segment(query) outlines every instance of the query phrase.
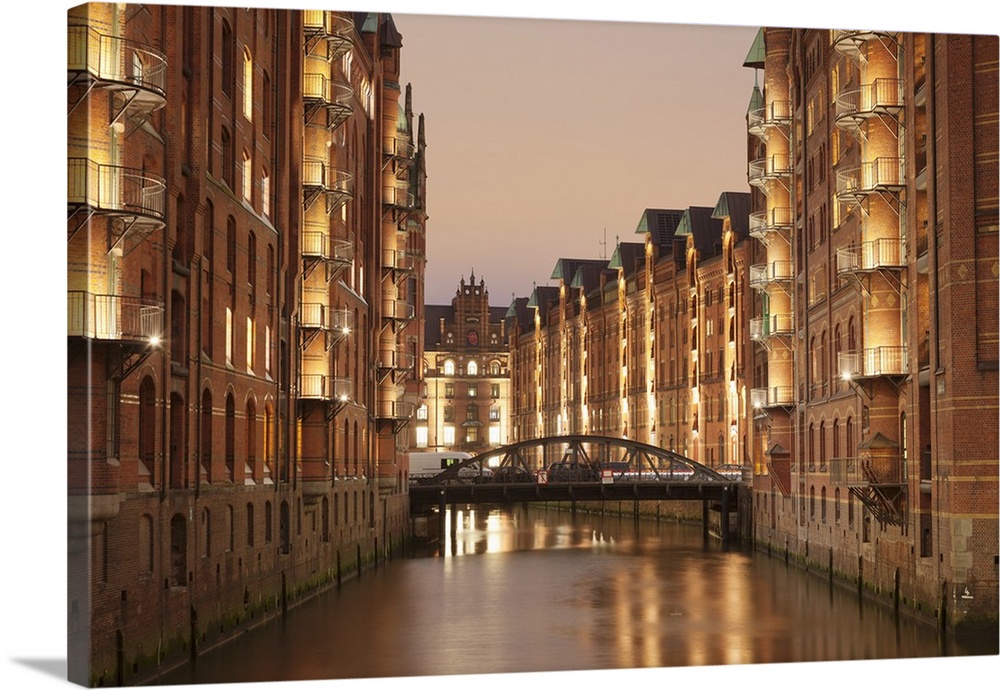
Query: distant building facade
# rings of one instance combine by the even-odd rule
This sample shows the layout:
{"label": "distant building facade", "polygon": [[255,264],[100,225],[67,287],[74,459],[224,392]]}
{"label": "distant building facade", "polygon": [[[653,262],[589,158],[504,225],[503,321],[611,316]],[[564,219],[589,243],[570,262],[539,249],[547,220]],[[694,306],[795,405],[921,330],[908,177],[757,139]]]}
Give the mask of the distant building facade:
{"label": "distant building facade", "polygon": [[424,365],[423,378],[427,397],[416,411],[411,439],[411,450],[459,450],[475,454],[510,443],[510,375],[504,318],[507,309],[489,306],[489,293],[483,279],[476,283],[475,273],[471,272],[468,284],[463,277],[451,305],[429,305],[425,307]]}
{"label": "distant building facade", "polygon": [[423,138],[398,81],[401,38],[389,14],[92,3],[68,11],[68,268],[69,676],[84,685],[137,683],[266,617],[301,596],[381,558],[409,534],[403,433],[422,387],[414,363],[420,352],[425,208]]}

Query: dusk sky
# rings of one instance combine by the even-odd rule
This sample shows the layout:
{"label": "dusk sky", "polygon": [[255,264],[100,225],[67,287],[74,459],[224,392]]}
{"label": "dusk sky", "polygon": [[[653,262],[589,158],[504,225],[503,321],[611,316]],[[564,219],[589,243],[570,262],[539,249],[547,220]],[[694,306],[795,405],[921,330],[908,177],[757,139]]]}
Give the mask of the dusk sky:
{"label": "dusk sky", "polygon": [[493,306],[507,306],[513,296],[529,296],[534,282],[547,285],[557,258],[610,258],[617,235],[624,241],[642,241],[634,231],[645,207],[713,206],[723,190],[747,191],[745,114],[754,82],[754,70],[741,66],[758,29],[605,21],[393,15],[403,38],[401,83],[412,83],[414,112],[425,114],[428,186],[426,302],[450,303],[462,275],[484,277]]}

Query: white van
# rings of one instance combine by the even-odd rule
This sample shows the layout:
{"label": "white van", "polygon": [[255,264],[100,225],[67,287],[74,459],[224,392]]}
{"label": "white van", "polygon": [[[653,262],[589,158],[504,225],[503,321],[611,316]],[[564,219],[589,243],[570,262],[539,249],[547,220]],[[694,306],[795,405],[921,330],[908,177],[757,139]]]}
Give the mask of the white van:
{"label": "white van", "polygon": [[[459,464],[473,457],[470,453],[459,451],[436,451],[432,452],[410,452],[409,457],[409,477],[411,482],[421,479],[434,476],[454,465]],[[477,477],[492,477],[493,473],[489,467],[480,467],[478,462],[460,469],[458,475],[461,479],[473,479]]]}

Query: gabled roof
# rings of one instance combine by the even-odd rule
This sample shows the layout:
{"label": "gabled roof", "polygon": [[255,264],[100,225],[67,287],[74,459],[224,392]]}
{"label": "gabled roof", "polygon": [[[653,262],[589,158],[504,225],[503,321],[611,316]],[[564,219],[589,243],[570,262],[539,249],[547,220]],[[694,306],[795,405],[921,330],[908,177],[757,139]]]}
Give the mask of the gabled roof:
{"label": "gabled roof", "polygon": [[596,265],[602,268],[607,266],[607,260],[595,259],[574,259],[560,258],[556,263],[550,278],[556,280],[561,280],[568,284],[571,282],[579,267],[585,265]]}
{"label": "gabled roof", "polygon": [[765,105],[763,95],[757,84],[755,82],[747,110],[748,113],[763,108]]}
{"label": "gabled roof", "polygon": [[454,311],[451,305],[426,305],[424,309],[425,321],[424,333],[425,341],[425,347],[432,349],[436,348],[442,341],[441,324],[441,318],[446,323],[453,318]]}
{"label": "gabled roof", "polygon": [[600,263],[591,263],[583,264],[578,267],[574,275],[571,283],[571,287],[581,289],[584,295],[588,296],[600,289],[600,279],[603,272],[609,270],[607,264],[609,263],[605,260]]}
{"label": "gabled roof", "polygon": [[513,299],[504,316],[508,323],[508,333],[512,330],[513,325],[517,325],[523,331],[533,329],[533,312],[528,306],[529,298],[524,297]]}
{"label": "gabled roof", "polygon": [[679,236],[693,236],[695,247],[701,255],[702,259],[709,258],[721,252],[722,221],[713,217],[714,208],[706,207],[690,207],[686,210],[676,233]]}
{"label": "gabled roof", "polygon": [[867,450],[876,449],[899,449],[899,444],[885,436],[881,432],[877,432],[874,436],[858,445],[858,449],[863,449]]}
{"label": "gabled roof", "polygon": [[645,247],[645,243],[631,243],[619,242],[608,265],[608,268],[615,269],[623,269],[626,275],[631,275],[635,273],[637,269],[637,261],[641,262],[644,258]]}
{"label": "gabled roof", "polygon": [[751,203],[751,196],[749,192],[736,192],[728,191],[721,194],[712,215],[713,218],[720,219],[729,218],[732,229],[741,238],[748,236],[749,228],[749,215]]}
{"label": "gabled roof", "polygon": [[649,233],[653,242],[661,246],[671,246],[676,229],[684,213],[683,209],[646,209],[641,217],[636,229],[636,234],[644,234]]}

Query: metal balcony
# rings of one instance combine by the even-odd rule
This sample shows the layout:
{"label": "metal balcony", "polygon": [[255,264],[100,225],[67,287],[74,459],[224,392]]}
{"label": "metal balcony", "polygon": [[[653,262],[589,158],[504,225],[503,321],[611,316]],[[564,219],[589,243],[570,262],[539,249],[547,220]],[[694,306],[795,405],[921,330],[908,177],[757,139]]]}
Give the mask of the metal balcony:
{"label": "metal balcony", "polygon": [[904,83],[901,79],[885,78],[877,78],[872,83],[863,85],[860,89],[846,90],[836,96],[836,124],[842,128],[856,132],[865,121],[873,117],[884,115],[897,117],[904,106]]}
{"label": "metal balcony", "polygon": [[791,157],[787,154],[774,154],[767,157],[751,161],[748,166],[748,182],[753,185],[765,191],[770,182],[784,180],[790,177],[792,172],[792,164]]}
{"label": "metal balcony", "polygon": [[383,155],[388,158],[399,160],[409,160],[413,158],[414,152],[414,146],[409,136],[398,136],[396,137],[385,137],[383,141]]}
{"label": "metal balcony", "polygon": [[410,272],[414,270],[414,259],[407,251],[399,249],[384,249],[382,255],[383,259],[382,264],[384,268],[396,271]]}
{"label": "metal balcony", "polygon": [[414,410],[413,403],[406,401],[390,399],[378,399],[376,406],[376,417],[380,419],[400,420],[408,420],[412,418]]}
{"label": "metal balcony", "polygon": [[768,211],[751,213],[749,217],[749,234],[754,237],[766,243],[774,234],[783,234],[786,238],[792,227],[792,212],[790,207],[776,207]]}
{"label": "metal balcony", "polygon": [[[165,54],[149,46],[127,39],[101,33],[86,25],[72,25],[68,27],[67,59],[69,84],[87,85],[115,92],[121,96],[113,109],[111,122],[115,122],[124,113],[139,123],[165,104],[166,98],[165,90],[167,61]],[[82,100],[82,96],[70,105],[70,113]]]}
{"label": "metal balcony", "polygon": [[312,158],[306,158],[303,163],[302,170],[302,182],[304,189],[304,204],[307,209],[321,194],[326,198],[326,208],[328,214],[353,197],[353,176],[349,172],[337,169],[324,160]]}
{"label": "metal balcony", "polygon": [[788,260],[778,260],[765,264],[751,265],[749,273],[749,279],[751,287],[760,290],[765,290],[773,284],[784,284],[790,282],[793,276],[793,263]]}
{"label": "metal balcony", "polygon": [[858,205],[874,194],[886,194],[897,195],[905,186],[905,167],[903,158],[881,157],[867,163],[863,163],[860,167],[837,172],[837,198],[848,204]]}
{"label": "metal balcony", "polygon": [[905,267],[905,246],[902,240],[898,238],[884,238],[876,240],[864,242],[858,247],[850,247],[837,250],[837,275],[867,273],[885,269],[897,270]]}
{"label": "metal balcony", "polygon": [[325,55],[332,59],[339,57],[351,48],[353,27],[353,22],[347,17],[337,15],[330,11],[316,10],[302,10],[306,54],[309,55],[315,43],[322,40],[327,42],[329,52]]}
{"label": "metal balcony", "polygon": [[880,523],[898,525],[903,523],[905,498],[907,492],[904,459],[898,452],[898,444],[878,433],[859,447],[863,451],[858,457],[835,458],[830,461],[831,477],[834,483],[844,486],[868,508]]}
{"label": "metal balcony", "polygon": [[763,409],[775,407],[789,407],[794,405],[794,388],[791,386],[776,386],[772,387],[751,389],[751,404],[754,409]]}
{"label": "metal balcony", "polygon": [[69,291],[67,296],[68,336],[137,344],[148,344],[157,342],[163,335],[164,304],[158,301],[118,295],[96,294],[83,291]]}
{"label": "metal balcony", "polygon": [[768,133],[774,128],[788,125],[791,121],[791,101],[775,101],[763,107],[748,111],[748,132],[764,140]]}
{"label": "metal balcony", "polygon": [[348,265],[353,261],[354,253],[354,247],[350,240],[334,238],[330,238],[326,231],[308,230],[302,233],[302,252],[304,256],[310,257],[338,264]]}
{"label": "metal balcony", "polygon": [[884,44],[889,43],[895,43],[895,35],[891,32],[871,30],[836,30],[831,33],[834,49],[847,56],[855,59],[866,60],[863,48],[869,41],[877,40]]}
{"label": "metal balcony", "polygon": [[351,103],[354,96],[353,90],[349,85],[335,81],[323,74],[315,73],[304,73],[303,78],[303,98],[305,107],[304,111],[305,119],[308,123],[314,112],[321,108],[325,109],[327,114],[326,128],[334,129],[346,120],[354,112]]}
{"label": "metal balcony", "polygon": [[302,374],[300,378],[299,397],[303,399],[342,402],[351,400],[352,382],[350,378],[337,378],[320,374]]}
{"label": "metal balcony", "polygon": [[404,300],[392,299],[384,299],[382,305],[382,315],[385,319],[402,322],[412,320],[415,315],[414,306]]}
{"label": "metal balcony", "polygon": [[100,164],[85,158],[68,158],[67,208],[71,214],[80,210],[123,218],[127,227],[152,231],[164,227],[165,193],[166,187],[164,178],[137,169],[111,165]]}
{"label": "metal balcony", "polygon": [[413,209],[415,202],[414,195],[407,189],[403,187],[395,186],[390,185],[383,187],[383,204],[389,207],[399,209]]}
{"label": "metal balcony", "polygon": [[844,380],[866,379],[884,376],[905,376],[908,372],[908,357],[907,346],[880,346],[857,351],[838,352],[838,368]]}
{"label": "metal balcony", "polygon": [[755,317],[750,320],[750,335],[752,340],[759,341],[764,341],[772,337],[777,337],[790,336],[793,332],[793,315],[789,313],[783,314],[771,314],[767,317]]}
{"label": "metal balcony", "polygon": [[396,350],[383,350],[379,352],[379,356],[377,364],[380,369],[400,371],[411,371],[414,367],[415,359],[414,354],[403,349]]}

